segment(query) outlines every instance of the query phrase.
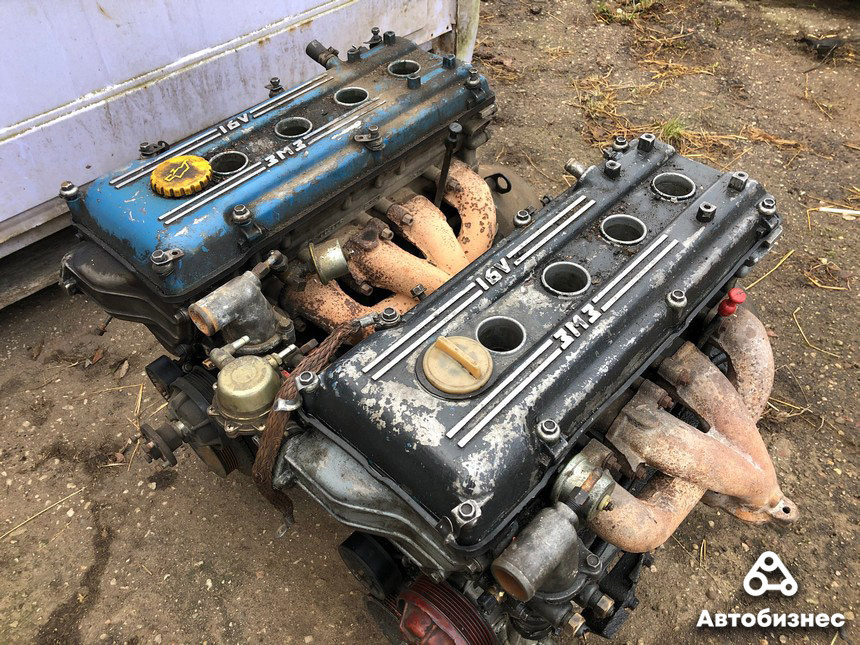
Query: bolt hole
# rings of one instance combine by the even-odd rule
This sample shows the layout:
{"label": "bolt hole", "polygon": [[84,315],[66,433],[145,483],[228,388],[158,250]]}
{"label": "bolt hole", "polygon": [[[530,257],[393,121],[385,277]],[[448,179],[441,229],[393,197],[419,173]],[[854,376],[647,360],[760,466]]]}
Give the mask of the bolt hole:
{"label": "bolt hole", "polygon": [[346,87],[336,92],[334,96],[335,103],[345,106],[353,106],[359,104],[368,99],[368,91],[359,87]]}
{"label": "bolt hole", "polygon": [[227,151],[214,155],[209,161],[210,165],[214,174],[221,177],[233,175],[241,171],[247,166],[249,161],[247,156],[243,153],[238,151]]}
{"label": "bolt hole", "polygon": [[640,219],[626,214],[619,214],[610,216],[604,219],[600,225],[600,229],[604,237],[611,242],[624,245],[633,245],[642,241],[647,236],[647,227]]}
{"label": "bolt hole", "polygon": [[419,71],[421,67],[417,62],[410,60],[399,60],[391,63],[388,67],[388,71],[392,76],[399,77],[406,77]]}
{"label": "bolt hole", "polygon": [[692,179],[680,173],[661,173],[652,180],[652,187],[655,193],[664,199],[672,201],[686,200],[694,196],[696,192],[696,186]]}
{"label": "bolt hole", "polygon": [[275,126],[275,134],[279,137],[286,139],[292,139],[300,137],[309,132],[312,128],[312,123],[308,119],[300,117],[291,117],[280,120]]}
{"label": "bolt hole", "polygon": [[495,316],[484,320],[479,325],[476,331],[476,338],[485,348],[493,352],[504,354],[512,353],[521,348],[525,342],[526,334],[524,327],[517,321],[511,318],[502,316]]}
{"label": "bolt hole", "polygon": [[547,266],[542,273],[541,282],[547,290],[562,299],[570,299],[585,292],[591,286],[591,280],[588,271],[581,266],[572,262],[556,262]]}

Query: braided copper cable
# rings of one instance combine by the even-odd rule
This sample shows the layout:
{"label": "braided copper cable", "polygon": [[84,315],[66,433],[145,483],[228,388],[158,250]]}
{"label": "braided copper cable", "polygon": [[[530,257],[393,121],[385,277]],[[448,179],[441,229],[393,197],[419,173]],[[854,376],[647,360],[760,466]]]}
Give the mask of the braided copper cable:
{"label": "braided copper cable", "polygon": [[[272,487],[273,470],[290,416],[290,412],[271,410],[268,416],[265,428],[260,440],[252,471],[254,482],[263,496],[287,517],[291,517],[293,505],[290,497]],[[359,321],[354,320],[337,326],[332,332],[316,349],[301,361],[291,375],[287,377],[277,394],[277,399],[295,400],[299,394],[293,375],[306,371],[319,372],[327,366],[342,343],[361,328]]]}

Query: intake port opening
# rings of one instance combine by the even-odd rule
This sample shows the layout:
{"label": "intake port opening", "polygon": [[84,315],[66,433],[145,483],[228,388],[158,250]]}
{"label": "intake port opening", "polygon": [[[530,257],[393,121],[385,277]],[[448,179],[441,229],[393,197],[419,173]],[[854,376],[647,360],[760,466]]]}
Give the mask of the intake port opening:
{"label": "intake port opening", "polygon": [[476,331],[476,339],[488,350],[496,353],[505,354],[515,352],[525,344],[526,332],[524,328],[519,322],[512,318],[504,316],[495,316],[486,319],[480,323]]}
{"label": "intake port opening", "polygon": [[688,199],[694,196],[696,192],[696,183],[685,174],[671,172],[658,174],[652,181],[652,188],[657,195],[664,199],[671,201],[679,201]]}
{"label": "intake port opening", "polygon": [[562,299],[570,299],[585,292],[591,285],[590,275],[586,269],[573,262],[562,261],[550,264],[544,270],[541,277],[542,284],[548,291]]}
{"label": "intake port opening", "polygon": [[302,117],[288,117],[277,122],[275,126],[275,133],[278,137],[286,139],[294,139],[302,136],[311,131],[312,127],[311,121]]}
{"label": "intake port opening", "polygon": [[365,89],[358,87],[345,87],[335,93],[334,98],[335,102],[344,106],[354,106],[360,104],[368,98],[368,93]]}
{"label": "intake port opening", "polygon": [[396,77],[406,77],[419,71],[421,67],[418,63],[412,60],[399,60],[391,63],[388,67],[389,74]]}
{"label": "intake port opening", "polygon": [[233,175],[239,172],[247,166],[249,161],[247,156],[243,153],[238,151],[225,151],[213,156],[209,161],[212,171],[215,175],[223,177]]}
{"label": "intake port opening", "polygon": [[604,237],[610,242],[623,245],[633,245],[642,241],[647,236],[647,226],[638,218],[624,214],[618,214],[607,217],[601,222],[600,229]]}

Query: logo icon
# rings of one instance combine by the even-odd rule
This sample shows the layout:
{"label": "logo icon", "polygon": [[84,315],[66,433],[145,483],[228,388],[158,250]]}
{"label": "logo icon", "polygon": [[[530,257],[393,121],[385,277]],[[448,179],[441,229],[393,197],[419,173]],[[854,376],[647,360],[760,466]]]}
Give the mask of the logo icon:
{"label": "logo icon", "polygon": [[[795,579],[788,570],[778,555],[771,551],[765,551],[756,561],[745,577],[743,583],[744,590],[751,596],[757,597],[770,590],[777,590],[787,597],[793,596],[798,590],[798,585]],[[775,583],[769,582],[767,575],[777,571],[782,575],[782,581]]]}
{"label": "logo icon", "polygon": [[164,178],[165,181],[170,182],[176,179],[181,179],[191,167],[188,160],[184,160],[181,164],[172,168],[171,169]]}

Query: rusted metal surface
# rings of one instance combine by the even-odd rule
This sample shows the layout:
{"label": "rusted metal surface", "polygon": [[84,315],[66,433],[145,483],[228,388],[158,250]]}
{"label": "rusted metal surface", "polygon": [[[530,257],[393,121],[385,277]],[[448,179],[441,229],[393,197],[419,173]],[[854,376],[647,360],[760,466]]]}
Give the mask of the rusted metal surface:
{"label": "rusted metal surface", "polygon": [[612,507],[597,514],[588,524],[589,528],[603,539],[629,552],[642,553],[655,549],[668,539],[702,497],[704,490],[691,482],[657,473],[639,495],[635,496],[620,486],[616,486],[612,496]]}
{"label": "rusted metal surface", "polygon": [[464,163],[454,160],[450,169],[444,199],[458,210],[461,218],[461,229],[458,235],[458,239],[469,261],[474,261],[491,247],[497,231],[495,208],[491,192],[485,181]]}
{"label": "rusted metal surface", "polygon": [[765,328],[758,318],[747,309],[742,307],[732,316],[721,320],[712,340],[730,357],[731,365],[729,377],[740,395],[753,418],[758,419],[764,412],[773,385],[774,375],[774,358]]}
{"label": "rusted metal surface", "polygon": [[737,380],[748,385],[737,390],[725,375],[694,345],[686,342],[673,356],[662,363],[658,371],[673,387],[678,398],[710,426],[704,433],[659,408],[667,401],[667,393],[646,380],[631,401],[624,407],[606,437],[623,453],[634,471],[644,462],[660,471],[637,497],[618,486],[612,494],[613,509],[598,514],[588,525],[600,536],[625,550],[639,552],[653,549],[667,539],[700,499],[750,522],[794,522],[797,518],[797,508],[782,493],[769,455],[756,426],[762,396],[766,402],[773,379],[773,360],[764,326],[747,311],[720,324],[721,346],[728,353],[737,372]]}
{"label": "rusted metal surface", "polygon": [[[761,481],[766,483],[764,492],[737,498],[732,501],[726,500],[725,510],[737,515],[748,521],[755,517],[761,522],[773,520],[791,522],[797,518],[797,511],[793,504],[783,496],[765,445],[755,425],[756,420],[746,407],[742,398],[724,375],[699,351],[689,343],[683,346],[674,357],[691,372],[690,384],[677,386],[678,394],[684,402],[710,425],[708,434],[737,450],[760,468]],[[748,482],[752,488],[753,482]]]}
{"label": "rusted metal surface", "polygon": [[628,459],[632,468],[636,469],[642,462],[669,475],[685,479],[705,489],[744,499],[750,504],[763,505],[769,503],[776,482],[772,466],[761,466],[731,444],[723,441],[711,432],[704,433],[659,408],[651,395],[641,389],[623,410],[611,427],[607,437]]}
{"label": "rusted metal surface", "polygon": [[497,228],[495,207],[490,190],[483,179],[462,162],[454,161],[444,198],[459,210],[462,223],[460,235],[455,235],[444,214],[423,196],[416,196],[402,204],[393,204],[387,208],[386,215],[397,227],[404,238],[416,247],[426,259],[415,256],[391,241],[393,233],[381,219],[362,217],[342,227],[335,236],[342,241],[351,277],[362,287],[375,287],[395,293],[372,308],[361,305],[334,282],[323,285],[315,278],[310,279],[304,291],[291,291],[289,300],[304,317],[329,330],[343,323],[392,306],[403,314],[417,302],[410,294],[420,284],[429,295],[492,246]]}
{"label": "rusted metal surface", "polygon": [[308,279],[303,291],[290,291],[289,300],[304,317],[319,326],[329,331],[342,324],[371,314],[380,312],[387,307],[393,307],[402,315],[418,302],[410,297],[398,294],[389,297],[372,307],[362,305],[349,295],[334,281],[322,285],[316,276]]}
{"label": "rusted metal surface", "polygon": [[470,262],[441,211],[423,196],[417,196],[400,205],[394,204],[389,211],[403,211],[411,216],[411,223],[406,224],[401,216],[399,227],[404,237],[417,247],[430,262],[449,274],[453,275],[463,269]]}
{"label": "rusted metal surface", "polygon": [[349,258],[348,262],[352,276],[360,283],[365,282],[377,287],[405,295],[418,285],[423,285],[428,293],[432,293],[450,278],[449,274],[425,260],[415,256],[387,240],[379,240],[379,244],[369,250],[353,253]]}

